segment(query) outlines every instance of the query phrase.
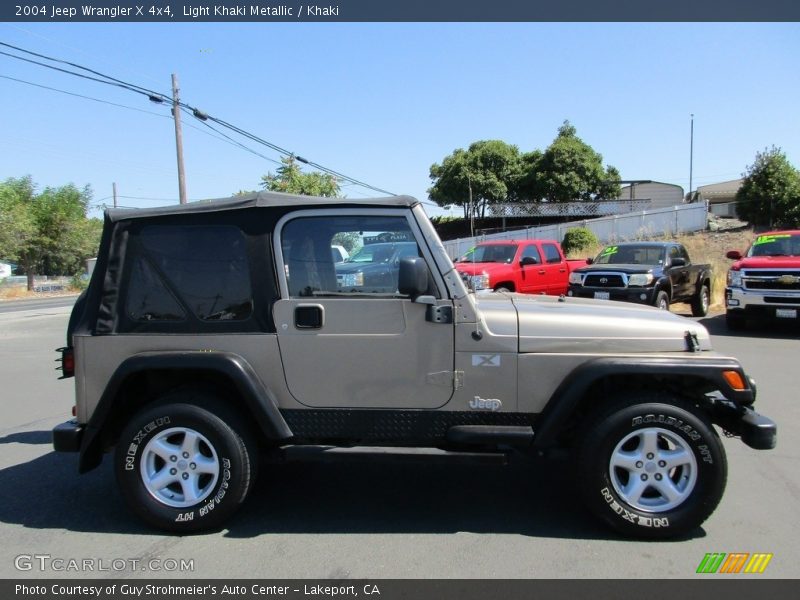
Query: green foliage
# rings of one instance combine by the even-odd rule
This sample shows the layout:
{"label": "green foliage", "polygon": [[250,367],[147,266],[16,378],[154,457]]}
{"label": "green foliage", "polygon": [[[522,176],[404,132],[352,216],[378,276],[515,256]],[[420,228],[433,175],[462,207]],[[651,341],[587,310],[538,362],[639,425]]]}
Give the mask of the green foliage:
{"label": "green foliage", "polygon": [[566,231],[561,245],[565,254],[569,254],[572,252],[576,252],[598,245],[599,241],[596,235],[590,229],[581,227],[571,228]]}
{"label": "green foliage", "polygon": [[332,244],[344,246],[343,247],[351,254],[357,247],[361,245],[361,238],[358,232],[339,232],[334,235],[332,239]]}
{"label": "green foliage", "polygon": [[536,166],[536,176],[539,193],[550,202],[563,202],[610,199],[618,197],[621,190],[619,183],[619,171],[611,165],[604,169],[602,163],[602,156],[577,136],[575,127],[566,120],[558,131],[558,135],[542,155]]}
{"label": "green foliage", "polygon": [[336,178],[330,174],[314,172],[308,173],[303,173],[295,157],[281,158],[282,164],[274,174],[270,173],[262,177],[262,187],[268,191],[327,197],[340,197],[340,187]]}
{"label": "green foliage", "polygon": [[520,155],[517,147],[498,140],[487,140],[473,143],[467,150],[457,149],[440,163],[432,165],[429,173],[434,185],[428,190],[429,198],[441,206],[458,205],[463,206],[465,218],[471,216],[484,216],[486,208],[489,204],[503,202],[515,193],[516,183],[520,176]]}
{"label": "green foliage", "polygon": [[98,219],[87,219],[91,192],[88,187],[81,190],[70,184],[56,188],[48,187],[38,194],[33,180],[29,177],[7,179],[0,187],[0,255],[18,262],[28,276],[28,288],[32,288],[34,274],[63,275],[82,271],[86,259],[96,255],[103,223]]}
{"label": "green foliage", "polygon": [[788,160],[784,152],[774,146],[756,154],[753,164],[747,168],[742,185],[736,194],[737,210],[738,216],[754,225],[774,227],[794,227],[800,225],[800,173]]}
{"label": "green foliage", "polygon": [[619,171],[612,166],[603,167],[602,156],[578,137],[574,126],[565,121],[551,145],[543,152],[539,150],[521,153],[517,147],[498,140],[479,141],[472,144],[467,150],[457,149],[440,163],[432,165],[429,174],[433,184],[428,191],[429,198],[441,206],[458,205],[463,206],[465,216],[485,216],[486,207],[494,203],[522,201],[531,202],[567,202],[618,198],[621,191]]}

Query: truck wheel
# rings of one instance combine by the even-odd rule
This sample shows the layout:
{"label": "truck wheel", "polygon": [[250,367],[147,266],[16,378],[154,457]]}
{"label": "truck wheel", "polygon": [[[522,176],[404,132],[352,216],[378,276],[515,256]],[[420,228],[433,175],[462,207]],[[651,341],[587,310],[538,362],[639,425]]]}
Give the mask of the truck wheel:
{"label": "truck wheel", "polygon": [[168,400],[134,416],[123,431],[116,446],[115,459],[116,476],[123,495],[130,506],[142,519],[158,528],[183,533],[217,528],[240,507],[252,485],[257,458],[255,448],[236,417],[205,398],[189,397],[189,392],[172,395]]}
{"label": "truck wheel", "polygon": [[729,330],[735,331],[739,331],[744,329],[746,325],[745,318],[741,315],[731,311],[726,311],[726,325]]}
{"label": "truck wheel", "polygon": [[727,463],[723,445],[710,423],[693,407],[676,398],[653,393],[651,401],[629,398],[607,411],[589,417],[578,453],[578,479],[581,483],[583,497],[591,511],[618,531],[629,536],[644,538],[663,538],[684,535],[698,528],[715,509],[723,494],[727,476]]}
{"label": "truck wheel", "polygon": [[693,317],[702,317],[707,315],[710,303],[710,291],[708,285],[703,284],[697,294],[693,298],[691,303],[692,313]]}
{"label": "truck wheel", "polygon": [[500,284],[494,288],[494,292],[499,293],[508,293],[513,292],[512,286],[511,286],[507,284]]}
{"label": "truck wheel", "polygon": [[666,291],[661,290],[657,293],[655,301],[654,306],[662,310],[669,310],[669,296]]}

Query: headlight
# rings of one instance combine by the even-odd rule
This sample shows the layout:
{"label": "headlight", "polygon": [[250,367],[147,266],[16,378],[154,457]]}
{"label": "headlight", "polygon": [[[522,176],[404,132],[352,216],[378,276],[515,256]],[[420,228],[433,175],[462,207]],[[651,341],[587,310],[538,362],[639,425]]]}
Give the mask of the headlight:
{"label": "headlight", "polygon": [[343,282],[343,287],[363,287],[364,283],[364,276],[362,271],[358,273],[348,274],[344,275]]}
{"label": "headlight", "polygon": [[742,275],[741,271],[737,270],[729,270],[727,277],[727,285],[733,287],[742,287]]}
{"label": "headlight", "polygon": [[653,282],[654,278],[652,274],[648,273],[646,274],[634,274],[629,276],[628,283],[629,286],[646,286]]}
{"label": "headlight", "polygon": [[489,275],[484,272],[479,275],[475,275],[471,276],[469,280],[469,284],[472,289],[476,291],[483,289],[487,289],[490,287],[489,280]]}
{"label": "headlight", "polygon": [[582,285],[584,275],[581,273],[570,273],[569,278],[569,283],[572,284]]}

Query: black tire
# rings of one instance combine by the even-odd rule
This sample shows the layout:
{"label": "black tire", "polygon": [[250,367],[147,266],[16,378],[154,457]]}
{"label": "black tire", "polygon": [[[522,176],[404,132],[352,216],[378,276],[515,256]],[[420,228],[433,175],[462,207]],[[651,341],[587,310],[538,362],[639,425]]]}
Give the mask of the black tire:
{"label": "black tire", "polygon": [[660,309],[669,311],[669,307],[670,301],[668,293],[664,290],[660,290],[657,294],[654,302],[654,306]]}
{"label": "black tire", "polygon": [[512,291],[509,286],[503,285],[498,285],[498,286],[494,288],[494,292],[499,293],[511,293]]}
{"label": "black tire", "polygon": [[[114,466],[118,484],[126,501],[135,513],[149,524],[163,530],[186,533],[219,528],[242,504],[254,482],[258,457],[255,444],[237,415],[212,398],[191,392],[178,392],[135,415],[122,432],[116,447]],[[161,487],[156,475],[161,475],[171,481],[168,485]],[[183,454],[193,438],[198,440],[193,449]],[[164,456],[165,449],[170,450],[174,447],[177,453],[168,457]],[[194,491],[186,487],[195,482]],[[191,498],[190,493],[196,493],[196,498]],[[156,442],[165,442],[159,448]],[[170,468],[168,460],[176,465]]]}
{"label": "black tire", "polygon": [[[677,398],[653,393],[639,398],[628,397],[607,410],[588,417],[578,447],[578,479],[584,501],[593,513],[619,532],[631,537],[655,539],[686,535],[700,526],[714,511],[724,492],[727,476],[727,462],[724,448],[713,427],[699,410]],[[669,454],[670,450],[683,450],[682,458]],[[652,456],[648,451],[656,447]]]}
{"label": "black tire", "polygon": [[691,306],[693,317],[702,317],[707,315],[710,304],[710,290],[708,284],[703,284],[697,294],[692,299]]}
{"label": "black tire", "polygon": [[739,331],[743,330],[746,326],[746,322],[744,316],[730,310],[726,312],[726,325],[729,330],[735,331]]}

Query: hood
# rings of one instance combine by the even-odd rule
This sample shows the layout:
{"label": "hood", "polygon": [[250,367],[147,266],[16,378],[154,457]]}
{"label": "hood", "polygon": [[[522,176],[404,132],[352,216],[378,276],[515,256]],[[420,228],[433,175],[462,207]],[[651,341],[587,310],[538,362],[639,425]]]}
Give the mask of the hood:
{"label": "hood", "polygon": [[628,274],[636,274],[652,272],[656,269],[660,269],[661,265],[622,264],[600,265],[597,264],[574,269],[573,272],[583,273],[602,272],[620,272]]}
{"label": "hood", "polygon": [[712,350],[710,336],[706,328],[694,321],[656,308],[628,303],[566,297],[558,298],[553,296],[491,293],[475,296],[489,330],[494,333],[508,330],[508,310],[516,309],[519,331],[519,353],[612,353],[619,354],[671,352],[688,352],[686,337],[688,331],[696,334],[701,350]]}
{"label": "hood", "polygon": [[377,270],[387,271],[392,267],[392,263],[356,262],[344,262],[335,264],[335,271],[337,275],[364,272],[371,272]]}
{"label": "hood", "polygon": [[784,269],[789,268],[796,269],[800,269],[800,257],[796,256],[760,256],[744,258],[736,262],[732,267],[735,270],[748,269],[746,268]]}

